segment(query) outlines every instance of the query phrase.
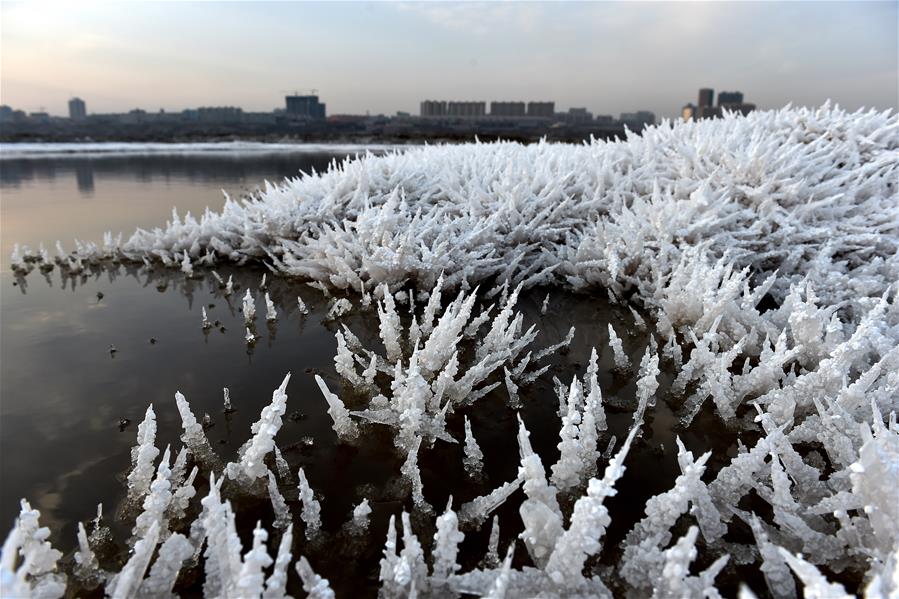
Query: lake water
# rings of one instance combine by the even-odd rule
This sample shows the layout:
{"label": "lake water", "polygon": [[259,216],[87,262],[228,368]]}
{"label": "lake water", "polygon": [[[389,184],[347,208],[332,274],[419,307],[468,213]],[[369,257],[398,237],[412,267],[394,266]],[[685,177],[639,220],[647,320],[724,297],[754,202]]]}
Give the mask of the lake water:
{"label": "lake water", "polygon": [[[262,270],[220,268],[223,277],[233,274],[242,289],[226,298],[208,273],[188,280],[180,272],[118,265],[69,278],[58,270],[14,278],[6,266],[13,241],[52,248],[56,239],[100,239],[102,233],[164,224],[175,205],[181,214],[222,207],[222,189],[235,196],[252,191],[264,181],[326,168],[335,155],[72,157],[1,161],[3,272],[0,279],[0,523],[12,524],[23,496],[41,511],[41,522],[53,530],[52,543],[65,552],[74,549],[77,522],[91,519],[101,501],[107,521],[115,521],[138,425],[151,402],[160,425],[156,444],[179,446],[180,422],[173,393],[184,392],[198,418],[208,413],[213,423],[206,432],[214,448],[227,461],[250,436],[250,427],[287,372],[294,373],[288,388],[288,416],[277,440],[294,474],[301,465],[322,499],[324,527],[333,541],[356,503],[367,496],[374,510],[368,543],[331,542],[309,547],[296,534],[294,556],[304,553],[342,596],[357,589],[374,589],[388,517],[411,504],[396,488],[402,459],[394,450],[390,435],[375,428],[355,447],[338,443],[312,373],[320,373],[334,392],[342,392],[333,364],[337,323],[326,319],[328,299],[300,281],[267,277],[281,317],[273,327],[258,325],[260,340],[250,352],[245,343],[239,295],[258,288]],[[646,334],[635,327],[630,313],[599,298],[554,292],[551,313],[542,317],[539,307],[547,290],[530,290],[520,300],[526,323],[539,325],[538,348],[560,340],[572,324],[578,328],[571,350],[553,357],[554,369],[522,392],[522,415],[547,468],[556,461],[559,423],[552,374],[567,384],[575,373],[582,376],[593,345],[601,352],[601,380],[610,422],[610,433],[623,440],[633,416],[634,377],[614,375],[612,354],[607,345],[607,323],[613,323],[637,364],[647,342]],[[675,409],[659,400],[628,459],[619,494],[608,503],[614,520],[605,543],[611,557],[627,530],[641,515],[646,498],[670,488],[677,474],[675,439],[677,434],[694,453],[715,447],[714,463],[725,461],[734,441],[706,410],[688,431],[679,430]],[[452,492],[455,506],[514,478],[518,461],[515,411],[507,406],[502,386],[469,410],[474,432],[485,454],[485,479],[476,483],[463,472],[461,446],[442,443],[421,450],[420,462],[426,499],[440,509]],[[267,500],[238,505],[244,545],[257,518],[269,526],[273,517]],[[378,338],[372,312],[355,311],[342,319],[365,343]],[[499,511],[504,547],[521,528],[517,513],[520,492]],[[460,558],[466,569],[478,564],[485,546],[486,530],[467,535]],[[200,328],[202,306],[223,328],[205,332]],[[226,415],[222,410],[222,387],[229,387],[236,412]],[[448,428],[457,439],[463,438],[461,413],[449,418]],[[305,318],[295,308],[300,295],[312,310]],[[434,531],[424,528],[418,536],[427,546]],[[121,542],[128,538],[128,528],[113,526]],[[178,585],[189,591],[193,582],[189,576]],[[663,373],[662,396],[672,377]],[[301,594],[292,572],[293,593]]]}

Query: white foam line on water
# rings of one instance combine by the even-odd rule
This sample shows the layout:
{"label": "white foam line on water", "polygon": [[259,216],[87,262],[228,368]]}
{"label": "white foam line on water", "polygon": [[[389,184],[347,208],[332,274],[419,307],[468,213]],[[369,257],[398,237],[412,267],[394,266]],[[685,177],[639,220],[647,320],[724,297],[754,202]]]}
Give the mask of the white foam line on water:
{"label": "white foam line on water", "polygon": [[342,154],[363,153],[368,151],[377,153],[404,149],[412,146],[393,144],[328,144],[239,142],[158,143],[103,142],[99,143],[0,143],[0,160],[9,159],[53,158],[93,156],[91,157],[134,155],[199,155],[222,154],[310,154],[315,153]]}

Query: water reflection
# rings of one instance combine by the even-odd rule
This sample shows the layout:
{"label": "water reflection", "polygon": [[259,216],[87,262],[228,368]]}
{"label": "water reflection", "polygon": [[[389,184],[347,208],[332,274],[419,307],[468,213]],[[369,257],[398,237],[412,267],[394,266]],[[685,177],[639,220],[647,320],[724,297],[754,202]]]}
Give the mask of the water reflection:
{"label": "water reflection", "polygon": [[0,188],[19,188],[32,182],[49,182],[74,176],[78,182],[78,190],[87,193],[93,192],[93,178],[104,179],[117,178],[147,183],[177,180],[200,184],[246,181],[260,182],[265,179],[279,180],[286,176],[297,176],[301,170],[308,172],[325,170],[333,160],[342,160],[347,154],[311,153],[307,154],[222,154],[210,156],[198,155],[154,155],[120,156],[66,157],[19,159],[3,159],[0,163]]}
{"label": "water reflection", "polygon": [[74,238],[99,242],[106,231],[128,235],[138,227],[162,226],[169,217],[174,206],[182,213],[201,214],[206,207],[218,211],[224,203],[223,191],[234,197],[254,192],[267,180],[275,182],[307,172],[326,170],[331,162],[344,160],[346,153],[291,153],[287,154],[251,154],[112,156],[81,156],[0,160],[0,196],[2,200],[2,217],[0,221],[0,262],[5,270],[14,242],[35,247],[42,242],[51,249],[57,239],[69,247]]}
{"label": "water reflection", "polygon": [[75,172],[78,190],[82,196],[92,196],[94,189],[94,171],[91,164],[82,164],[75,167]]}

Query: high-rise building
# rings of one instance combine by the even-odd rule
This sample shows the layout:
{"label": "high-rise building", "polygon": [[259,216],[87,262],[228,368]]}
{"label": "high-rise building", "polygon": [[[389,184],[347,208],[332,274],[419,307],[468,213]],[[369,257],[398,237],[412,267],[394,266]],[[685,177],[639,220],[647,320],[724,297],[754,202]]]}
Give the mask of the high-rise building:
{"label": "high-rise building", "polygon": [[308,95],[306,96],[292,95],[285,97],[286,105],[286,113],[288,117],[302,119],[321,120],[325,119],[326,113],[326,105],[320,102],[318,95]]}
{"label": "high-rise building", "polygon": [[571,107],[567,113],[563,113],[560,115],[563,121],[572,124],[585,124],[593,122],[593,114],[585,108],[577,108]]}
{"label": "high-rise building", "polygon": [[757,107],[753,104],[745,102],[743,93],[739,91],[723,91],[719,93],[717,105],[713,105],[714,95],[713,89],[703,87],[699,92],[699,100],[698,105],[687,104],[682,109],[682,119],[687,120],[691,119],[720,118],[727,112],[737,112],[746,115]]}
{"label": "high-rise building", "polygon": [[86,105],[84,101],[76,97],[74,97],[68,101],[69,118],[73,120],[80,120],[86,118]]}
{"label": "high-rise building", "polygon": [[634,113],[621,113],[619,121],[632,130],[641,130],[646,126],[655,124],[655,114],[649,111],[638,111]]}
{"label": "high-rise building", "polygon": [[425,100],[420,103],[420,117],[443,117],[447,115],[447,102],[445,101]]}
{"label": "high-rise building", "polygon": [[527,107],[527,117],[544,117],[551,118],[555,116],[554,102],[528,102]]}
{"label": "high-rise building", "polygon": [[447,103],[447,115],[458,117],[483,117],[486,113],[486,103],[482,101],[476,101],[454,102],[452,101]]}
{"label": "high-rise building", "polygon": [[493,101],[490,105],[490,116],[495,117],[524,117],[526,114],[526,107],[524,102],[501,102]]}
{"label": "high-rise building", "polygon": [[739,105],[743,104],[744,97],[743,93],[738,91],[730,92],[723,91],[718,94],[718,98],[717,102],[719,106]]}

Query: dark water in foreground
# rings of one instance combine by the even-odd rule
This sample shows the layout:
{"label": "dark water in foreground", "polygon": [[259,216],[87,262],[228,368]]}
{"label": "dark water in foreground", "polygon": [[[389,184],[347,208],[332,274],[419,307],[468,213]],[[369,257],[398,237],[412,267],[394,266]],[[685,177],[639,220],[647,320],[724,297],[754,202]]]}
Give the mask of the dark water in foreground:
{"label": "dark water in foreground", "polygon": [[[320,372],[333,391],[344,396],[333,366],[338,324],[325,318],[328,300],[302,282],[267,277],[281,318],[272,328],[265,327],[262,294],[257,293],[257,330],[262,339],[248,352],[239,306],[245,288],[257,288],[263,271],[219,269],[224,278],[233,273],[241,291],[226,299],[208,273],[191,281],[178,272],[118,266],[72,278],[55,270],[46,276],[35,270],[23,281],[3,272],[0,289],[0,529],[12,524],[23,496],[41,511],[41,523],[51,528],[53,545],[66,552],[75,548],[77,522],[92,519],[99,501],[109,522],[124,496],[124,479],[137,427],[152,402],[159,426],[156,446],[177,445],[181,425],[174,399],[175,390],[184,393],[198,418],[208,412],[213,422],[206,435],[225,461],[250,437],[250,428],[287,372],[294,373],[288,388],[288,416],[276,439],[294,474],[301,465],[320,499],[327,540],[310,547],[296,530],[293,555],[306,554],[317,571],[331,580],[340,597],[376,585],[377,566],[389,516],[412,504],[396,487],[403,458],[394,451],[390,435],[374,426],[355,447],[338,443],[312,375]],[[155,158],[101,159],[91,166],[91,187],[79,184],[78,162],[56,161],[20,166],[14,179],[6,161],[2,166],[4,262],[10,241],[53,243],[56,238],[97,237],[97,232],[163,222],[173,204],[182,208],[220,205],[220,187],[238,191],[312,166],[278,158],[246,164],[229,159]],[[646,333],[635,328],[630,314],[602,299],[554,292],[550,315],[539,314],[545,290],[532,290],[519,302],[527,326],[535,322],[541,332],[534,345],[539,348],[560,340],[572,324],[578,329],[570,351],[552,358],[555,368],[522,392],[522,415],[548,471],[558,456],[558,407],[551,376],[569,383],[573,374],[582,376],[593,345],[601,352],[601,381],[611,428],[600,440],[602,450],[613,433],[622,441],[630,425],[635,391],[633,375],[614,374],[612,353],[607,344],[607,323],[612,322],[636,364],[647,343]],[[708,412],[703,412],[688,431],[679,430],[675,409],[663,399],[648,414],[646,427],[627,460],[627,471],[609,505],[612,518],[603,561],[614,561],[618,543],[642,513],[646,498],[670,488],[678,473],[675,439],[678,434],[693,454],[716,448],[713,460],[724,461],[733,439]],[[502,386],[467,410],[485,457],[485,479],[475,483],[463,473],[461,445],[440,443],[420,453],[425,498],[440,511],[452,493],[455,507],[515,477],[518,460],[515,411],[508,407]],[[352,509],[365,496],[374,508],[369,540],[361,545],[342,542],[336,535]],[[257,518],[271,529],[272,513],[267,500],[238,502],[241,535],[246,547]],[[342,319],[370,348],[377,337],[376,314],[357,310]],[[502,549],[520,530],[520,490],[500,512]],[[476,566],[486,546],[486,531],[467,534],[460,557],[465,569]],[[202,306],[226,328],[205,333],[200,328]],[[449,417],[448,428],[457,439],[464,438],[461,412]],[[229,387],[236,412],[226,416],[222,409],[222,387]],[[424,524],[416,533],[427,548],[434,531]],[[296,309],[298,294],[313,311],[303,318]],[[671,376],[663,374],[660,393],[663,397]],[[273,554],[279,538],[273,534],[268,545]],[[295,492],[290,507],[299,521]],[[129,530],[120,526],[116,531],[124,541]],[[524,550],[520,546],[515,561],[523,562]],[[331,158],[319,156],[316,169]],[[191,586],[190,575],[178,585]],[[121,431],[121,418],[131,420]],[[291,586],[299,584],[291,571]]]}

